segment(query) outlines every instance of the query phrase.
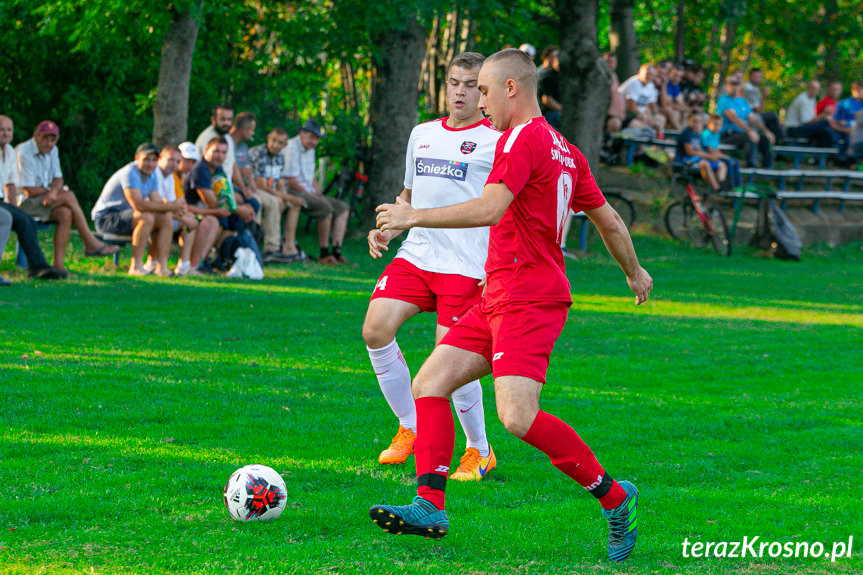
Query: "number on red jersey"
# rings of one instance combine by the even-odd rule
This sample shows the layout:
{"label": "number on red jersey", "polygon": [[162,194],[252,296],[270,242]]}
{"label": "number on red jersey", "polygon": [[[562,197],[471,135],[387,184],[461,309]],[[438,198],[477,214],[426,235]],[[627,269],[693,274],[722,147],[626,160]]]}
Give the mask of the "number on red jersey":
{"label": "number on red jersey", "polygon": [[570,210],[570,203],[572,198],[573,188],[573,183],[571,174],[566,171],[562,171],[559,177],[557,187],[557,243],[561,244],[563,230],[565,222]]}

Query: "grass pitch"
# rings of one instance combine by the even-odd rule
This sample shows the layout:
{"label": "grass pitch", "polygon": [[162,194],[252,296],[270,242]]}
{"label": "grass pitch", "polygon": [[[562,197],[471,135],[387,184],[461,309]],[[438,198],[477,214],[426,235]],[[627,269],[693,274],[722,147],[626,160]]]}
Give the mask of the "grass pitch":
{"label": "grass pitch", "polygon": [[[541,407],[572,424],[615,478],[630,479],[640,488],[639,541],[631,559],[619,566],[604,560],[607,529],[596,501],[551,466],[546,457],[506,433],[496,419],[491,381],[484,380],[487,431],[500,463],[483,483],[447,485],[451,532],[441,543],[383,533],[367,519],[370,504],[407,502],[415,492],[413,464],[384,468],[375,462],[397,427],[378,388],[359,334],[369,295],[384,264],[369,259],[358,242],[347,247],[358,268],[327,268],[315,265],[270,269],[264,282],[193,278],[178,280],[130,279],[96,261],[70,263],[80,276],[72,282],[31,283],[15,272],[9,249],[0,272],[17,283],[0,291],[0,449],[5,488],[0,521],[0,573],[195,574],[262,573],[858,573],[863,571],[863,505],[860,494],[863,390],[863,253],[858,246],[805,254],[802,264],[760,259],[747,252],[726,259],[651,238],[636,238],[636,248],[656,283],[651,301],[636,309],[621,273],[597,243],[590,247],[598,254],[567,264],[575,303],[553,356]],[[272,466],[286,478],[290,503],[281,518],[269,525],[232,522],[221,503],[221,490],[231,471],[250,462]],[[829,555],[834,542],[855,541],[851,558],[684,558],[682,542],[738,542],[758,536],[760,542],[823,543]],[[407,324],[397,339],[414,374],[432,347],[434,318],[426,313]],[[464,447],[459,428],[455,459]]]}

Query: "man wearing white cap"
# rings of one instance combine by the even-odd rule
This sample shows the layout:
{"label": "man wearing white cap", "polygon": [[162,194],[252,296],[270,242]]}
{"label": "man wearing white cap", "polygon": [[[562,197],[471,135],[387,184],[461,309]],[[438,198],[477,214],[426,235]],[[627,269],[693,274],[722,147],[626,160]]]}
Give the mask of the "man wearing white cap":
{"label": "man wearing white cap", "polygon": [[[219,232],[220,226],[217,218],[207,213],[209,211],[192,204],[187,204],[187,209],[198,221],[197,230],[183,230],[183,240],[180,251],[180,260],[175,270],[178,275],[188,275],[199,262],[195,260],[195,266],[191,265],[192,253],[203,254],[205,246],[212,245]],[[183,181],[201,158],[199,151],[196,145],[189,141],[181,143],[178,147],[182,157],[177,171],[174,176],[179,189],[183,189]]]}
{"label": "man wearing white cap", "polygon": [[[185,201],[181,177],[177,177],[178,171],[183,159],[178,146],[164,145],[160,152],[155,173],[157,178],[159,194],[163,202],[182,202],[185,206]],[[179,232],[180,258],[175,274],[184,275],[183,270],[189,268],[188,257],[198,224],[198,219],[187,210],[182,213],[174,215],[173,232]],[[151,257],[145,265],[145,270],[152,271],[157,266],[154,257],[163,259],[163,265],[167,266],[168,252],[155,254],[151,248]],[[182,257],[185,248],[186,258]],[[198,149],[193,147],[196,153]],[[183,264],[185,258],[185,267]]]}

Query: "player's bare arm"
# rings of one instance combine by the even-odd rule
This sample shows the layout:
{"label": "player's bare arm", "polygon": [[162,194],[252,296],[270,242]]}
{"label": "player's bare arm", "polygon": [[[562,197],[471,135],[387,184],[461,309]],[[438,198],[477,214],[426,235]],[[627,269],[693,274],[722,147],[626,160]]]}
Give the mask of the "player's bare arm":
{"label": "player's bare arm", "polygon": [[592,210],[586,210],[585,213],[598,230],[609,252],[619,265],[626,276],[628,285],[636,297],[636,306],[647,300],[652,289],[652,278],[640,265],[636,256],[629,233],[621,218],[607,202],[599,208]]}
{"label": "player's bare arm", "polygon": [[513,194],[504,183],[493,183],[485,186],[481,197],[465,202],[444,207],[415,210],[406,202],[398,197],[395,204],[384,204],[376,208],[378,228],[383,231],[409,229],[415,227],[438,228],[464,228],[490,226],[496,224],[514,199]]}
{"label": "player's bare arm", "polygon": [[[401,234],[403,230],[393,230],[383,231],[377,228],[370,230],[367,237],[369,246],[369,251],[372,258],[376,259],[382,256],[381,251],[388,251],[388,245],[390,241]],[[403,199],[410,204],[411,201],[411,189],[404,188],[398,197]]]}

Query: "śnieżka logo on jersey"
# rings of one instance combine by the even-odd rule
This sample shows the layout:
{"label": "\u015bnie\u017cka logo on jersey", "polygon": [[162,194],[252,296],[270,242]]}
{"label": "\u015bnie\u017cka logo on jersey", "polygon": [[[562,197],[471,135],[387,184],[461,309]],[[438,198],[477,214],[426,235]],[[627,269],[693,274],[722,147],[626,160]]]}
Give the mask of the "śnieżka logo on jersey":
{"label": "\u015bnie\u017cka logo on jersey", "polygon": [[468,163],[432,158],[417,158],[415,163],[417,176],[424,176],[437,177],[460,181],[465,181],[468,169]]}

